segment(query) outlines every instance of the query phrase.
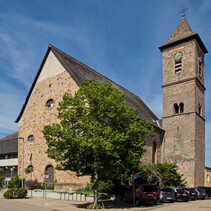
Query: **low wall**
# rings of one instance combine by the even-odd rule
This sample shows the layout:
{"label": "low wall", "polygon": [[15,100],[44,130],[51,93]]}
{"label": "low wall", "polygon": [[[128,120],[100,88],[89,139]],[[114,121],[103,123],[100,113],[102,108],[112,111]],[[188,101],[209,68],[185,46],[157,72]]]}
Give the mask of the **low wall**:
{"label": "low wall", "polygon": [[28,196],[31,197],[36,197],[47,198],[63,200],[78,201],[83,201],[92,202],[93,200],[93,196],[88,196],[80,194],[65,192],[58,192],[50,190],[32,190],[28,190]]}

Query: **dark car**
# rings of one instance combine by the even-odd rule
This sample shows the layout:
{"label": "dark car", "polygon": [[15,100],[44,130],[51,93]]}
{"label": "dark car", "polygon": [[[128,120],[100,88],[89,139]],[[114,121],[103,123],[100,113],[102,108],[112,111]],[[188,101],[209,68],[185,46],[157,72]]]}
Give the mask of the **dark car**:
{"label": "dark car", "polygon": [[[157,185],[153,184],[142,184],[138,186],[135,191],[135,204],[137,205],[147,203],[152,203],[156,205],[158,201],[158,189]],[[124,193],[124,201],[127,202],[133,202],[133,190],[130,190]]]}
{"label": "dark car", "polygon": [[201,186],[203,187],[197,187],[200,188],[204,189],[208,196],[208,198],[211,198],[211,187],[205,187]]}
{"label": "dark car", "polygon": [[184,189],[188,195],[189,198],[190,194],[189,188],[184,188]]}
{"label": "dark car", "polygon": [[208,197],[208,196],[204,189],[200,188],[196,188],[197,192],[198,190],[198,195],[197,199],[207,199]]}
{"label": "dark car", "polygon": [[196,188],[188,188],[189,192],[189,199],[192,200],[197,200],[198,196],[198,190],[197,192]]}
{"label": "dark car", "polygon": [[170,188],[163,187],[159,189],[159,202],[175,202],[176,198],[175,200],[175,194],[173,189],[171,188]]}
{"label": "dark car", "polygon": [[189,201],[189,195],[185,189],[183,188],[174,188],[175,195],[176,201],[185,201],[185,202]]}

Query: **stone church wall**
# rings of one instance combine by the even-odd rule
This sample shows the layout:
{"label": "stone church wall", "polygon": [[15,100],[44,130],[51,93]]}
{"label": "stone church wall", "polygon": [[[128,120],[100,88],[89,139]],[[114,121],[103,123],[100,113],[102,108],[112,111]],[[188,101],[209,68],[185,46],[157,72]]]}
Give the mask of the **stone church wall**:
{"label": "stone church wall", "polygon": [[[42,132],[44,126],[58,121],[57,116],[57,108],[65,92],[69,92],[73,95],[78,90],[78,86],[55,57],[53,53],[50,52],[34,87],[19,123],[19,137],[24,137],[24,169],[30,166],[33,166],[33,174],[26,174],[26,180],[33,180],[36,178],[40,183],[44,182],[43,176],[47,166],[52,166],[54,170],[54,182],[55,180],[57,189],[63,189],[76,188],[89,182],[90,177],[77,177],[74,172],[66,171],[58,171],[54,169],[56,164],[53,159],[48,158],[46,153],[47,147]],[[146,151],[142,159],[142,163],[151,163],[153,158],[155,163],[160,162],[161,152],[160,146],[161,142],[160,132],[157,128],[155,137],[151,137],[147,138],[145,147]],[[21,142],[19,142],[19,175],[21,175],[22,169],[22,163],[21,165],[22,155],[21,153],[22,149]],[[46,103],[49,99],[53,99],[53,106],[49,108]],[[30,135],[34,135],[34,141],[31,143],[27,140]],[[156,144],[156,149],[153,153],[152,145],[154,141]]]}
{"label": "stone church wall", "polygon": [[[141,158],[141,163],[146,164],[154,163],[158,163],[162,162],[162,147],[161,149],[162,143],[162,135],[163,133],[159,130],[155,128],[155,136],[153,137],[147,137],[145,141],[145,147],[144,145],[145,152]],[[153,150],[153,143],[156,143],[156,150]]]}
{"label": "stone church wall", "polygon": [[[203,185],[204,152],[204,108],[204,95],[203,86],[196,80],[196,76],[200,78],[198,74],[198,59],[200,50],[195,40],[190,40],[190,41],[179,44],[166,49],[163,52],[163,113],[162,126],[165,131],[164,144],[164,156],[166,161],[175,161],[178,165],[180,171],[186,179],[189,187],[192,187],[198,185]],[[183,52],[182,65],[182,71],[177,73],[175,71],[174,54],[179,51]],[[184,103],[184,111],[181,113],[175,114],[174,104]],[[199,103],[202,107],[201,115],[199,113]],[[203,80],[201,77],[200,81],[203,85]],[[202,53],[199,55],[203,56]]]}
{"label": "stone church wall", "polygon": [[[45,169],[49,164],[55,168],[55,163],[52,159],[48,158],[46,154],[47,146],[44,138],[42,132],[44,125],[52,124],[53,122],[57,122],[57,110],[58,104],[62,99],[65,92],[70,92],[68,93],[74,94],[78,87],[77,85],[67,72],[63,68],[60,63],[55,61],[53,55],[50,56],[46,62],[46,66],[43,67],[43,73],[36,84],[34,88],[24,112],[21,119],[19,123],[19,128],[18,132],[20,137],[24,137],[24,168],[26,168],[31,165],[32,165],[34,169],[32,175],[32,179],[37,178],[38,182],[44,182],[43,174],[45,173]],[[73,172],[67,171],[59,171],[55,170],[54,175],[54,181],[56,181],[58,186],[65,188],[64,184],[69,184],[73,187],[76,187],[82,184],[86,184],[89,180],[89,177],[77,177]],[[53,99],[54,105],[49,109],[46,104],[49,99]],[[19,174],[20,176],[22,171],[21,156],[22,156],[20,153],[19,166]],[[31,144],[27,140],[29,135],[34,135],[34,140]],[[26,179],[30,180],[31,174],[26,175]],[[22,147],[19,141],[19,152],[21,152]],[[55,73],[49,76],[48,72],[53,71]],[[30,160],[30,155],[32,159]]]}

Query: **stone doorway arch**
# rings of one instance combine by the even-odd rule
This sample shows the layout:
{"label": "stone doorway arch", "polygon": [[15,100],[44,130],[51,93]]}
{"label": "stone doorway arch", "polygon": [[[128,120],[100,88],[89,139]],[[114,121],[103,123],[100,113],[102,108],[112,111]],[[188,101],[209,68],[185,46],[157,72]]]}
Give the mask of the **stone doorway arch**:
{"label": "stone doorway arch", "polygon": [[54,167],[51,165],[47,165],[49,166],[46,166],[45,170],[45,174],[49,176],[48,177],[47,182],[52,184],[53,182],[54,184]]}

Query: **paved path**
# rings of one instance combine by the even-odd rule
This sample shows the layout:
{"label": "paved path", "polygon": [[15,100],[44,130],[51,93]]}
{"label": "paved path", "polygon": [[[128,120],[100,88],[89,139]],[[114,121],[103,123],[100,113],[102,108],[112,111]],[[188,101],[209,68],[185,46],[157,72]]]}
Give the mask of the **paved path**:
{"label": "paved path", "polygon": [[[9,201],[10,206],[26,206],[31,207],[30,211],[36,210],[35,211],[41,210],[44,211],[81,211],[85,211],[84,207],[87,205],[85,202],[71,201],[66,200],[50,199],[39,198],[37,197],[22,199],[16,199],[8,200],[3,198],[3,191],[0,191],[0,204],[8,204]],[[202,200],[186,202],[167,203],[158,205],[159,206],[138,207],[134,207],[130,204],[121,203],[113,205],[112,208],[109,208],[109,211],[120,211],[120,209],[124,209],[124,211],[145,211],[147,210],[166,211],[211,211],[211,199],[209,200]],[[0,209],[1,211],[1,206]]]}

